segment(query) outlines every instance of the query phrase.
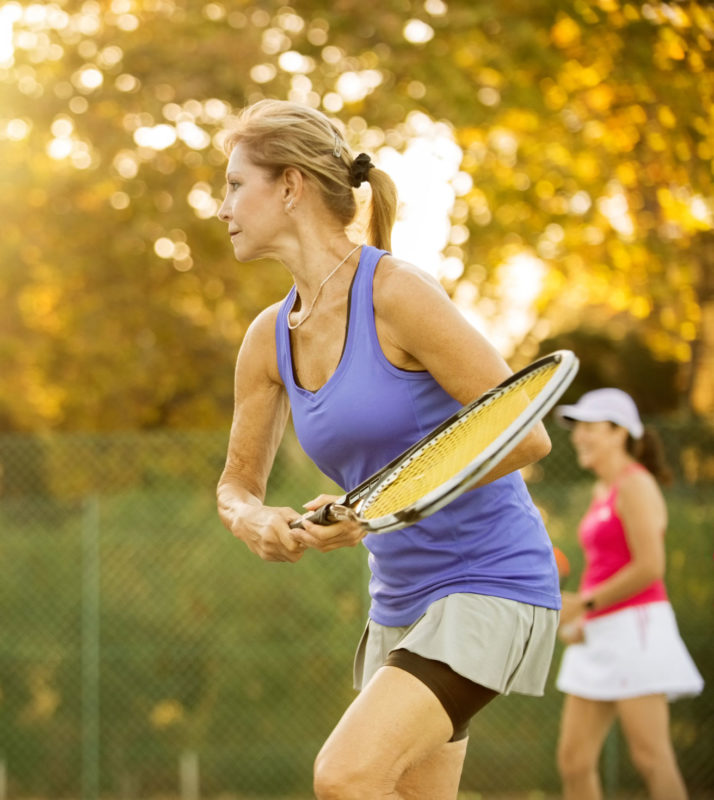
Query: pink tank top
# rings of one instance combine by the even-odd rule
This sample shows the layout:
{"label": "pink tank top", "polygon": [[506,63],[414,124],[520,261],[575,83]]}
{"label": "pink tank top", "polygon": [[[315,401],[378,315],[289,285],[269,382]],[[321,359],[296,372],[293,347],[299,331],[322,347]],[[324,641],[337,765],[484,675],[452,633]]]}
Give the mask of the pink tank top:
{"label": "pink tank top", "polygon": [[[585,568],[580,588],[584,592],[594,588],[630,562],[631,556],[623,525],[617,513],[616,504],[618,487],[615,483],[608,494],[600,498],[594,498],[579,526],[578,536],[585,555]],[[640,592],[607,607],[587,614],[588,618],[610,613],[623,608],[668,600],[663,580],[656,580]],[[645,469],[639,465],[635,465],[632,469]]]}

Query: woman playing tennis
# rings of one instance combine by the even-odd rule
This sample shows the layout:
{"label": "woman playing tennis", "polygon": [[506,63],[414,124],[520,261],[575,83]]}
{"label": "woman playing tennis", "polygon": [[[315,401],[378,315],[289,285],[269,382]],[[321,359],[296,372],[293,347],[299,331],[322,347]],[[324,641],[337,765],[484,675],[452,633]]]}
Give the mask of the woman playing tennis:
{"label": "woman playing tennis", "polygon": [[699,694],[704,684],[681,638],[664,583],[667,510],[658,482],[668,483],[670,476],[656,431],[644,427],[632,397],[617,388],[605,388],[588,392],[574,405],[557,407],[555,416],[572,431],[572,440],[580,466],[593,472],[596,478],[592,501],[579,526],[579,539],[585,553],[586,566],[578,593],[564,593],[561,637],[567,644],[556,685],[565,694],[558,753],[565,800],[599,800],[602,796],[598,772],[599,757],[608,731],[618,718],[634,763],[654,800],[686,800],[687,795],[670,737],[668,700]]}
{"label": "woman playing tennis", "polygon": [[[244,111],[228,138],[227,192],[220,211],[239,263],[272,257],[288,268],[296,284],[284,300],[264,310],[251,324],[238,355],[235,378],[235,407],[225,468],[218,485],[219,514],[225,526],[263,560],[297,562],[309,548],[323,553],[363,542],[369,552],[371,608],[355,661],[355,685],[360,691],[320,751],[314,766],[314,790],[317,798],[417,798],[443,800],[456,798],[471,718],[499,693],[542,694],[553,648],[560,604],[557,571],[547,533],[517,470],[549,453],[550,441],[540,424],[474,489],[423,521],[384,535],[369,534],[352,520],[324,526],[305,521],[301,530],[289,527],[300,515],[296,510],[263,504],[269,473],[290,412],[301,445],[322,470],[347,491],[386,464],[452,413],[511,374],[492,346],[467,322],[436,281],[388,253],[397,200],[393,181],[363,153],[354,158],[338,128],[319,111],[282,101],[262,101]],[[366,181],[371,187],[370,245],[351,242],[345,231],[356,215],[355,188]],[[329,498],[319,497],[306,505],[314,510]]]}

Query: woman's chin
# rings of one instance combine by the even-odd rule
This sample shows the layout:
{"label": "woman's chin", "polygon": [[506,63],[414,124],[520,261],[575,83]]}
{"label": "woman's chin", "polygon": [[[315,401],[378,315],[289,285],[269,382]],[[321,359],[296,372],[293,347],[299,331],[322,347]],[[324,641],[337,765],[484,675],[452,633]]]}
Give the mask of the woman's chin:
{"label": "woman's chin", "polygon": [[234,256],[238,262],[247,262],[255,259],[255,256],[251,254],[248,248],[246,248],[244,244],[239,241],[234,241],[233,246]]}
{"label": "woman's chin", "polygon": [[246,263],[262,259],[268,259],[276,257],[267,248],[252,248],[244,242],[234,240],[233,245],[234,256],[238,262]]}
{"label": "woman's chin", "polygon": [[577,461],[580,468],[588,470],[592,468],[592,463],[590,458],[585,454],[577,454]]}

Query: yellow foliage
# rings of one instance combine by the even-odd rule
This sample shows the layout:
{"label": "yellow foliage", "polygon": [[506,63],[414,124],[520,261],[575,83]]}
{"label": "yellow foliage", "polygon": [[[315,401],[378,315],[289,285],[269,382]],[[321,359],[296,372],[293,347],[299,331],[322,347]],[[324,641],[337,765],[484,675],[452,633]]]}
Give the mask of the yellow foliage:
{"label": "yellow foliage", "polygon": [[[640,138],[639,130],[634,125],[627,125],[622,127],[617,127],[610,131],[610,135],[608,139],[613,144],[612,151],[620,153],[627,153],[632,151]],[[628,185],[635,185],[631,181]]]}
{"label": "yellow foliage", "polygon": [[161,701],[154,706],[150,714],[150,720],[152,725],[156,728],[163,729],[181,722],[184,717],[184,711],[183,707],[179,701],[172,699],[167,699]]}
{"label": "yellow foliage", "polygon": [[635,125],[644,125],[647,121],[647,113],[643,106],[638,104],[633,104],[627,109],[627,113],[631,122]]}
{"label": "yellow foliage", "polygon": [[691,28],[692,21],[685,8],[683,6],[676,4],[671,4],[668,8],[667,13],[668,21],[675,27],[682,29]]}
{"label": "yellow foliage", "polygon": [[616,175],[619,182],[626,187],[633,187],[637,185],[638,181],[638,175],[636,167],[632,162],[620,162],[616,168]]}
{"label": "yellow foliage", "polygon": [[708,142],[702,142],[697,145],[697,156],[701,159],[705,161],[712,159],[714,156],[714,151],[711,146]]}
{"label": "yellow foliage", "polygon": [[552,142],[547,145],[545,152],[546,158],[551,162],[562,167],[568,165],[571,160],[571,155],[567,148],[562,144],[558,142]]}
{"label": "yellow foliage", "polygon": [[683,39],[679,35],[669,28],[663,28],[660,32],[660,36],[659,40],[655,46],[655,60],[659,67],[665,69],[670,68],[666,61],[670,60],[679,61],[684,59],[686,54],[686,45]]}
{"label": "yellow foliage", "polygon": [[569,16],[563,15],[555,24],[551,30],[551,39],[554,44],[561,48],[566,48],[580,40],[581,32],[580,28],[576,21]]}
{"label": "yellow foliage", "polygon": [[34,330],[44,331],[49,333],[58,332],[61,327],[61,321],[57,312],[58,306],[60,302],[61,294],[58,287],[48,284],[30,284],[20,291],[17,300],[18,306],[27,326]]}
{"label": "yellow foliage", "polygon": [[614,98],[614,90],[608,85],[603,83],[587,91],[585,97],[587,103],[592,110],[597,113],[604,113],[608,111],[612,105]]}
{"label": "yellow foliage", "polygon": [[477,53],[473,47],[459,47],[453,54],[453,58],[456,65],[462,68],[468,68],[477,62]]}
{"label": "yellow foliage", "polygon": [[628,310],[630,305],[630,299],[629,292],[620,287],[612,288],[612,289],[609,295],[609,304],[613,310],[618,311]]}
{"label": "yellow foliage", "polygon": [[656,152],[664,152],[667,148],[667,141],[659,131],[648,131],[646,138],[650,148]]}
{"label": "yellow foliage", "polygon": [[61,703],[61,696],[57,689],[51,685],[53,678],[53,668],[43,665],[32,669],[28,677],[27,686],[29,695],[26,706],[22,709],[21,716],[23,722],[30,723],[40,722],[51,718]]}
{"label": "yellow foliage", "polygon": [[560,85],[552,83],[544,89],[544,99],[547,107],[553,110],[559,110],[565,105],[568,99],[568,95]]}
{"label": "yellow foliage", "polygon": [[[481,230],[445,254],[492,270],[512,242],[535,249],[552,265],[543,288],[576,316],[600,301],[648,329],[660,327],[659,305],[671,306],[669,325],[658,345],[665,354],[694,339],[699,325],[685,302],[685,284],[700,281],[695,271],[668,284],[663,264],[701,264],[714,214],[711,163],[714,158],[713,72],[709,67],[714,39],[714,8],[710,3],[621,0],[577,0],[544,24],[541,11],[494,4],[491,27],[479,24],[476,3],[459,0],[440,17],[433,42],[405,48],[401,24],[381,26],[378,46],[363,39],[363,23],[317,26],[306,18],[307,41],[322,52],[308,73],[287,73],[280,62],[290,50],[300,51],[306,43],[266,6],[242,31],[240,52],[235,49],[235,30],[193,9],[176,22],[162,21],[160,36],[148,14],[136,32],[123,31],[121,46],[105,48],[103,34],[72,35],[41,23],[25,37],[28,20],[17,18],[18,37],[59,42],[56,59],[39,45],[29,54],[19,46],[0,80],[14,119],[0,120],[4,183],[21,189],[3,205],[2,278],[0,293],[11,312],[2,320],[18,353],[8,393],[22,398],[8,413],[13,423],[50,425],[67,417],[67,425],[135,424],[139,420],[181,420],[222,419],[226,402],[218,379],[256,309],[276,298],[283,278],[266,281],[258,270],[236,270],[215,223],[197,222],[185,199],[199,182],[218,187],[225,161],[218,145],[234,98],[296,97],[319,106],[343,70],[377,69],[386,79],[363,100],[364,119],[349,102],[338,114],[356,143],[377,155],[385,142],[400,149],[408,143],[406,119],[416,99],[423,115],[451,121],[464,157],[460,166],[480,187],[461,199],[458,222]],[[187,245],[202,280],[186,283],[188,259],[158,260],[151,246],[160,236]],[[69,156],[53,161],[45,150],[48,138],[62,136],[92,153],[91,170]],[[135,146],[134,131],[159,124],[176,129],[177,141],[165,149]],[[72,86],[71,70],[95,61],[105,77],[100,88]],[[116,394],[128,415],[100,419],[101,398]],[[160,74],[146,69],[145,43],[151,30]],[[478,87],[501,89],[491,105],[468,100]],[[258,62],[275,76],[264,86],[247,80]],[[164,56],[189,43],[197,48],[191,63]],[[178,133],[179,122],[188,135],[207,133],[206,148],[197,149]],[[209,55],[216,68],[208,77],[189,68]],[[543,318],[557,328],[563,321],[543,305]],[[422,94],[403,94],[408,82],[429,88]],[[171,706],[160,706],[156,720],[171,718]],[[557,241],[543,235],[548,228],[562,231]],[[208,3],[212,14],[232,4]],[[100,21],[106,3],[94,3]],[[58,379],[55,363],[69,366]]]}
{"label": "yellow foliage", "polygon": [[692,157],[692,153],[688,143],[684,140],[680,140],[675,143],[674,148],[675,154],[678,159],[683,162],[690,161]]}
{"label": "yellow foliage", "polygon": [[555,192],[555,188],[552,182],[548,180],[542,179],[537,182],[535,186],[535,192],[539,198],[548,198],[552,197]]}
{"label": "yellow foliage", "polygon": [[657,111],[657,115],[660,122],[665,128],[674,128],[677,123],[677,119],[671,109],[665,105],[660,105]]}
{"label": "yellow foliage", "polygon": [[582,151],[575,157],[574,171],[577,177],[587,183],[594,181],[600,174],[600,166],[598,161],[593,154],[587,151]]}
{"label": "yellow foliage", "polygon": [[495,69],[484,67],[478,71],[478,79],[480,83],[486,86],[490,86],[496,88],[500,88],[504,82],[504,78],[502,74]]}
{"label": "yellow foliage", "polygon": [[[691,362],[692,356],[692,350],[690,345],[685,342],[676,342],[673,348],[673,355],[676,360],[682,363],[687,363]],[[711,400],[706,405],[706,407],[711,408]],[[707,389],[708,396],[711,397],[711,391]]]}
{"label": "yellow foliage", "polygon": [[537,114],[530,110],[523,108],[513,108],[507,110],[503,117],[502,124],[506,128],[516,132],[525,132],[532,133],[537,131],[540,124],[540,120]]}
{"label": "yellow foliage", "polygon": [[647,298],[639,296],[632,299],[630,306],[630,311],[637,319],[646,319],[649,315],[651,311],[651,303]]}
{"label": "yellow foliage", "polygon": [[34,367],[26,370],[25,376],[24,397],[27,411],[41,421],[40,428],[54,425],[63,418],[63,410],[67,397],[67,388],[48,382],[38,368]]}
{"label": "yellow foliage", "polygon": [[670,307],[666,307],[661,310],[659,315],[661,324],[664,329],[671,330],[675,329],[677,325],[677,316],[675,310]]}
{"label": "yellow foliage", "polygon": [[697,327],[692,321],[686,320],[681,324],[680,329],[680,335],[684,340],[689,341],[694,341],[697,337]]}
{"label": "yellow foliage", "polygon": [[458,134],[459,142],[463,148],[469,148],[472,144],[481,143],[485,140],[485,134],[483,129],[479,127],[463,127],[459,129]]}

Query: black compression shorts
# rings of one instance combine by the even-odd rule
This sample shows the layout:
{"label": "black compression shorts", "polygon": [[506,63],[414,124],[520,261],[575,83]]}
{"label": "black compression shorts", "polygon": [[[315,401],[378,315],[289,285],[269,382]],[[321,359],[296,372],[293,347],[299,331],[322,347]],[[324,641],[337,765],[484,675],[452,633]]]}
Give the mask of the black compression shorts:
{"label": "black compression shorts", "polygon": [[405,649],[397,649],[390,652],[384,664],[399,668],[413,675],[423,683],[436,695],[452,721],[453,735],[450,741],[456,741],[468,737],[468,726],[471,718],[495,697],[498,692],[471,681],[456,672],[445,663],[423,657]]}

